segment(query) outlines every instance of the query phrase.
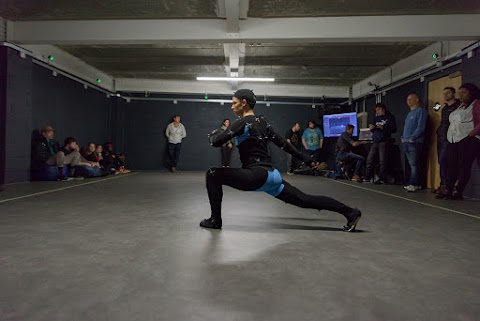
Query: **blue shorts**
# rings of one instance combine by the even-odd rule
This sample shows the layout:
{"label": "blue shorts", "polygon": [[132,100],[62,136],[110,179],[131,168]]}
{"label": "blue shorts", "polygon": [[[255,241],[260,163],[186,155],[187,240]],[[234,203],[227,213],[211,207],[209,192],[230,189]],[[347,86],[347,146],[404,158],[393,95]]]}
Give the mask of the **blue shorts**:
{"label": "blue shorts", "polygon": [[256,190],[256,191],[260,191],[265,192],[275,197],[277,197],[283,190],[285,186],[283,183],[283,180],[280,173],[277,169],[272,170],[274,171],[268,171],[268,176],[266,181],[263,186]]}

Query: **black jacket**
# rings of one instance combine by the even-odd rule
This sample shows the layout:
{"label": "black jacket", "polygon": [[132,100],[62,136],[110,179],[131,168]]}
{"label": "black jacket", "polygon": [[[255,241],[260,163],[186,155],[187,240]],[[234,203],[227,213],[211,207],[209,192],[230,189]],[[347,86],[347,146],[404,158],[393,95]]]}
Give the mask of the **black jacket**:
{"label": "black jacket", "polygon": [[274,131],[274,130],[264,117],[258,117],[251,115],[241,118],[236,121],[226,130],[220,134],[215,131],[210,135],[210,144],[215,147],[220,147],[233,138],[238,149],[243,168],[248,168],[256,166],[271,168],[273,169],[273,165],[268,150],[267,143],[270,141],[287,152],[304,161],[309,165],[313,162],[311,157],[299,151],[290,143],[284,138]]}
{"label": "black jacket", "polygon": [[387,141],[391,138],[391,134],[396,132],[397,128],[395,118],[392,114],[387,111],[385,115],[381,116],[376,116],[374,119],[374,124],[375,126],[379,125],[383,125],[383,129],[378,128],[376,127],[370,131],[373,131],[372,138],[372,142],[377,143]]}
{"label": "black jacket", "polygon": [[[39,169],[43,167],[48,159],[52,156],[48,143],[47,139],[42,136],[42,138],[35,142],[34,147],[32,151],[32,168],[37,169]],[[60,147],[58,143],[59,142],[54,141],[53,144],[54,150],[56,154],[59,151]]]}

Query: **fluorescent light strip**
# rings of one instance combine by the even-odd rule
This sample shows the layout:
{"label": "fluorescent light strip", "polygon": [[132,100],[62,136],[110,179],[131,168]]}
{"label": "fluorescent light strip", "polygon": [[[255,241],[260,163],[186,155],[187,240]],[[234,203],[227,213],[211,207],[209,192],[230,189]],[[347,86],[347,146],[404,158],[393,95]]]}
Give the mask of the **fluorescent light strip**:
{"label": "fluorescent light strip", "polygon": [[275,78],[253,78],[235,77],[198,77],[195,79],[202,81],[240,81],[259,82],[274,82]]}

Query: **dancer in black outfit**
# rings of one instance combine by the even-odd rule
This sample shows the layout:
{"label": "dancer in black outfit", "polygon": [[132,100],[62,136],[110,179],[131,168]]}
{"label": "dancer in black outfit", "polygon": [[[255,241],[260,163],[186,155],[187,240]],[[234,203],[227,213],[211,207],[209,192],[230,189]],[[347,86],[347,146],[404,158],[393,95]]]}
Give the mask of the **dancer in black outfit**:
{"label": "dancer in black outfit", "polygon": [[347,224],[342,230],[349,232],[354,231],[362,213],[357,209],[353,209],[338,201],[328,197],[307,195],[283,180],[278,170],[273,167],[267,148],[267,144],[269,140],[287,152],[304,161],[311,167],[319,166],[309,156],[300,152],[284,138],[277,134],[264,117],[256,117],[253,112],[256,101],[253,91],[246,89],[242,89],[235,92],[231,109],[242,118],[234,122],[227,130],[220,134],[215,131],[210,135],[211,146],[220,147],[230,139],[235,138],[235,143],[239,150],[242,168],[212,168],[207,171],[206,178],[206,183],[211,209],[211,217],[200,222],[200,226],[207,228],[219,229],[222,227],[221,208],[223,193],[222,186],[226,185],[244,191],[263,191],[285,202],[299,207],[333,211],[341,214],[347,218]]}

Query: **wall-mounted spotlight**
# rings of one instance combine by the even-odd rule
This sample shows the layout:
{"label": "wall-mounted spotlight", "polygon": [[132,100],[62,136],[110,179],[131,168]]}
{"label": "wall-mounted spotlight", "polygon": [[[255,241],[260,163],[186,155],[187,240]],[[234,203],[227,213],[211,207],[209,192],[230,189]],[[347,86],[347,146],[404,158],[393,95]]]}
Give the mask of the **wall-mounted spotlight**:
{"label": "wall-mounted spotlight", "polygon": [[58,75],[57,71],[54,70],[52,73],[52,75],[56,77]]}
{"label": "wall-mounted spotlight", "polygon": [[379,84],[371,83],[373,82],[371,82],[366,83],[370,86],[372,86],[376,89],[374,90],[378,90],[379,86],[380,88]]}
{"label": "wall-mounted spotlight", "polygon": [[178,104],[178,101],[177,100],[173,100],[173,104]]}

